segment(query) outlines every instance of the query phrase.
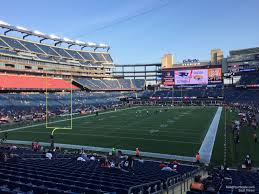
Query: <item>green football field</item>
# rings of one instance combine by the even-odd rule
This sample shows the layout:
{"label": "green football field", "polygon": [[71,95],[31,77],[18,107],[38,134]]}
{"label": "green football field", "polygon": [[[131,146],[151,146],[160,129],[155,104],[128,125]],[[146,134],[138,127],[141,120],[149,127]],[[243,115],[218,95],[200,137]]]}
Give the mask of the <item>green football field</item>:
{"label": "green football field", "polygon": [[[135,150],[137,146],[141,151],[159,153],[180,155],[187,156],[194,156],[199,149],[217,109],[216,107],[175,107],[167,109],[162,107],[133,107],[128,109],[122,109],[115,111],[109,111],[101,113],[97,116],[93,115],[82,116],[78,116],[73,119],[73,130],[64,130],[60,129],[55,131],[55,142],[80,145],[96,146],[100,147]],[[46,129],[45,124],[33,123],[24,128],[15,131],[9,132],[8,139],[17,140],[26,140],[30,141],[35,140],[45,142],[49,142],[49,136],[52,129]],[[68,127],[71,121],[60,121],[48,125],[55,127]],[[9,126],[9,128],[14,128],[18,126]],[[32,126],[36,124],[38,126]]]}

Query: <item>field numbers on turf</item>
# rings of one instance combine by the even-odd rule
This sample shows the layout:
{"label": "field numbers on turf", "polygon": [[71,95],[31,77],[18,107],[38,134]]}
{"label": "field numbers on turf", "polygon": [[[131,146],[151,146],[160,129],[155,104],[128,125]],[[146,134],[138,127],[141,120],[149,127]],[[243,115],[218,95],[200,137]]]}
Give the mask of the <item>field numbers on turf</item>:
{"label": "field numbers on turf", "polygon": [[169,125],[166,124],[162,124],[161,123],[160,128],[165,128]]}
{"label": "field numbers on turf", "polygon": [[152,130],[148,131],[152,134],[154,133],[158,133],[160,131],[158,130]]}

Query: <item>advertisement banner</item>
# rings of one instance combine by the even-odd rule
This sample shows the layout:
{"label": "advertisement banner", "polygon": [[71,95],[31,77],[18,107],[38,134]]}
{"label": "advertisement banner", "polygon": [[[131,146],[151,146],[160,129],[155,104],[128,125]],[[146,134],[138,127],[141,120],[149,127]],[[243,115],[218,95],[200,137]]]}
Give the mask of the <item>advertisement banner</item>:
{"label": "advertisement banner", "polygon": [[174,71],[166,71],[162,72],[162,84],[165,86],[173,86],[175,84],[174,75]]}
{"label": "advertisement banner", "polygon": [[195,84],[208,84],[208,69],[195,69],[191,70],[183,70],[175,71],[175,84],[178,85]]}
{"label": "advertisement banner", "polygon": [[221,83],[222,81],[222,69],[220,68],[211,68],[213,69],[208,69],[208,82],[211,83]]}

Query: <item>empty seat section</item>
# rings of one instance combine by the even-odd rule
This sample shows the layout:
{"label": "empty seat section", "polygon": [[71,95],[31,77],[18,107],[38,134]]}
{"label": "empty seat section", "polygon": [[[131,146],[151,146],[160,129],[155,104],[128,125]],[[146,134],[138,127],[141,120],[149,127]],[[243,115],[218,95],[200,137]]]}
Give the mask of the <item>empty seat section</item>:
{"label": "empty seat section", "polygon": [[64,49],[56,47],[52,47],[52,49],[56,51],[60,56],[67,58],[74,58],[68,54]]}
{"label": "empty seat section", "polygon": [[74,58],[80,60],[84,60],[76,51],[72,50],[65,49],[67,50],[65,50],[68,54],[69,52],[69,56],[70,55]]}
{"label": "empty seat section", "polygon": [[33,43],[31,42],[19,40],[19,42],[25,46],[26,48],[32,52],[41,54],[45,54],[42,50]]}
{"label": "empty seat section", "polygon": [[96,61],[105,61],[103,57],[102,57],[100,53],[91,53],[91,54],[94,58]]}
{"label": "empty seat section", "polygon": [[45,53],[52,56],[56,56],[60,57],[60,55],[59,55],[50,47],[46,45],[39,44],[35,44],[42,49]]}
{"label": "empty seat section", "polygon": [[70,89],[71,87],[74,89],[76,89],[76,87],[72,85],[68,82],[62,79],[58,78],[43,77],[33,76],[18,75],[4,74],[0,74],[0,88],[3,89],[37,89],[41,90],[46,89],[46,86],[49,89]]}
{"label": "empty seat section", "polygon": [[110,56],[109,54],[102,53],[104,54],[102,54],[104,58],[107,62],[113,62],[113,61]]}
{"label": "empty seat section", "polygon": [[82,52],[84,51],[78,53],[82,54],[80,55],[83,56],[84,59],[87,60],[91,61],[94,60],[93,58],[89,52]]}
{"label": "empty seat section", "polygon": [[0,39],[0,47],[3,47],[8,48],[9,47],[5,42],[4,44],[3,40]]}
{"label": "empty seat section", "polygon": [[20,44],[19,41],[15,40],[15,39],[3,36],[1,36],[1,39],[11,47],[15,49],[21,50],[28,51],[25,47]]}

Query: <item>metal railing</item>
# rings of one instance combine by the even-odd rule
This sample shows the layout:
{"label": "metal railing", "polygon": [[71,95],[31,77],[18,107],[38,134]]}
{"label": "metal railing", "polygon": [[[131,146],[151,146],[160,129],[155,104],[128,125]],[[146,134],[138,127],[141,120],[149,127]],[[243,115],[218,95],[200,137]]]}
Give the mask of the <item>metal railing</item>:
{"label": "metal railing", "polygon": [[163,183],[160,181],[154,181],[152,182],[151,182],[143,184],[130,187],[128,191],[128,194],[132,194],[133,189],[134,190],[138,190],[137,194],[143,194],[145,190],[149,194],[159,194],[163,192]]}
{"label": "metal railing", "polygon": [[179,193],[186,193],[188,190],[188,186],[189,186],[191,182],[190,179],[191,179],[196,175],[202,173],[202,170],[200,169],[198,170],[193,170],[195,171],[185,173],[185,174],[172,177],[169,177],[166,182],[166,192],[167,194],[171,193],[175,193],[175,188],[178,186],[180,186],[180,192],[176,192]]}

